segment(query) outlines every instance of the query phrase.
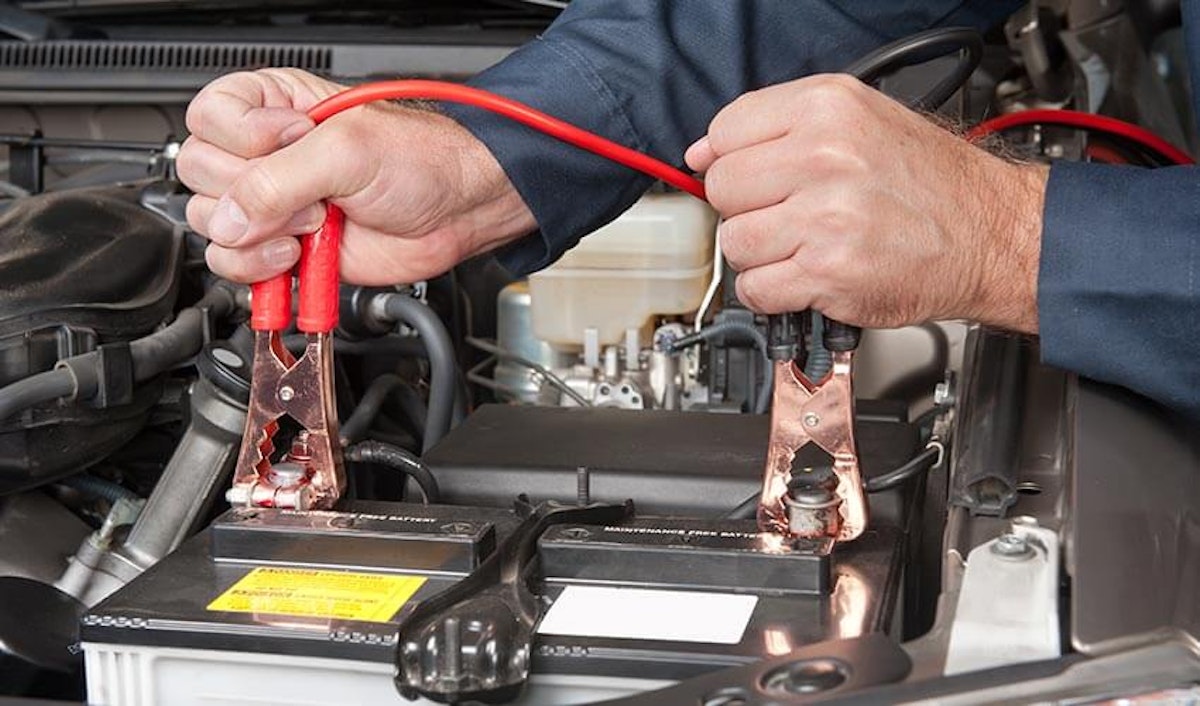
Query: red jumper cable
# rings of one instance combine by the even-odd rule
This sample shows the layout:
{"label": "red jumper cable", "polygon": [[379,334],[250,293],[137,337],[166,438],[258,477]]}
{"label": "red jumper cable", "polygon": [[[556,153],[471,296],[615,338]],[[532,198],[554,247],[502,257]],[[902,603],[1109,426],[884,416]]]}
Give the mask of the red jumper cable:
{"label": "red jumper cable", "polygon": [[[252,286],[252,324],[256,336],[249,415],[229,498],[232,505],[328,509],[336,502],[345,486],[333,394],[331,333],[337,322],[337,268],[343,215],[340,209],[329,203],[324,225],[317,232],[303,237],[299,273],[299,329],[309,337],[304,353],[295,360],[282,345],[282,334],[290,322],[291,273]],[[765,471],[759,514],[761,529],[776,533],[847,540],[857,537],[866,526],[866,505],[853,434],[853,396],[850,380],[852,350],[838,352],[833,371],[821,381],[808,380],[792,360],[774,362],[776,369],[769,458]],[[466,104],[490,110],[558,139],[663,181],[706,201],[703,182],[667,164],[507,98],[462,85],[422,80],[395,80],[362,85],[331,96],[313,107],[307,114],[317,124],[345,110],[378,100],[422,99]],[[833,454],[838,481],[836,504],[826,512],[830,520],[802,529],[788,526],[785,503],[791,461],[797,449],[811,441]],[[280,418],[288,415],[302,426],[290,451],[277,464],[270,461]]]}

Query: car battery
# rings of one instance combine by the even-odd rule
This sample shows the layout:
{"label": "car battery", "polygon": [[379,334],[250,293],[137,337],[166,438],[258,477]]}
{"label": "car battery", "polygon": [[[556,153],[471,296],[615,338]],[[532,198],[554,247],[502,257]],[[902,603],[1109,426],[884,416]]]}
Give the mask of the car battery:
{"label": "car battery", "polygon": [[[398,627],[418,604],[465,579],[519,523],[516,514],[502,509],[361,502],[344,512],[302,512],[274,509],[235,509],[85,615],[81,629],[89,702],[97,706],[144,706],[152,704],[407,704],[393,685]],[[531,676],[517,703],[562,705],[592,702],[666,686],[675,681],[781,654],[814,642],[889,628],[899,570],[899,531],[877,527],[861,540],[833,552],[820,541],[789,547],[767,545],[778,539],[758,534],[752,522],[640,517],[609,526],[558,525],[541,534],[538,553],[544,577],[537,585],[545,610],[532,646]]]}

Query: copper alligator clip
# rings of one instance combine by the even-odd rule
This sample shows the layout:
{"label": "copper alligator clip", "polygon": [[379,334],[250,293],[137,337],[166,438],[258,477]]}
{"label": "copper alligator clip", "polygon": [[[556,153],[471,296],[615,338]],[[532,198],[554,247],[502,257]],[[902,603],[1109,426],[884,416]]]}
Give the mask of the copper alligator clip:
{"label": "copper alligator clip", "polygon": [[[794,360],[797,347],[803,344],[802,327],[796,326],[794,316],[772,317],[774,384],[768,452],[758,512],[759,529],[794,537],[813,538],[828,537],[838,541],[854,540],[865,530],[868,520],[868,509],[854,437],[854,396],[851,376],[854,351],[858,344],[860,329],[826,320],[825,347],[832,352],[833,361],[831,371],[819,381],[810,380],[799,368]],[[791,489],[793,461],[798,450],[811,442],[831,455],[837,484],[834,490],[812,488],[796,492]]]}
{"label": "copper alligator clip", "polygon": [[[252,285],[251,326],[255,333],[250,399],[243,441],[227,498],[232,506],[277,507],[299,509],[324,509],[335,505],[346,485],[339,443],[333,381],[332,336],[338,317],[338,261],[343,222],[342,210],[330,205],[321,229],[302,238],[302,253],[298,267],[299,293],[297,328],[307,336],[306,347],[297,359],[283,345],[283,334],[291,322],[291,272]],[[283,417],[289,417],[301,426],[288,452],[275,462],[270,459],[275,450],[273,439]]]}

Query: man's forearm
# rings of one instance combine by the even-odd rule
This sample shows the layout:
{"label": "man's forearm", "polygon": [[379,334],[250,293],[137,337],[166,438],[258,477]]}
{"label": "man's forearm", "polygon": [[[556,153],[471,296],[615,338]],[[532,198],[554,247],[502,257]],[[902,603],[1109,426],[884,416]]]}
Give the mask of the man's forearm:
{"label": "man's forearm", "polygon": [[[718,110],[744,92],[808,74],[837,71],[858,56],[894,38],[938,25],[967,24],[984,27],[1000,20],[1019,3],[993,0],[881,0],[874,2],[727,0],[575,0],[546,34],[475,80],[476,85],[510,96],[631,147],[646,151],[670,163],[681,164],[685,147],[702,135]],[[528,271],[548,265],[579,239],[625,210],[649,186],[649,179],[501,120],[466,108],[448,107],[447,111],[489,145],[541,225],[541,237],[507,253],[506,261],[513,270]]]}

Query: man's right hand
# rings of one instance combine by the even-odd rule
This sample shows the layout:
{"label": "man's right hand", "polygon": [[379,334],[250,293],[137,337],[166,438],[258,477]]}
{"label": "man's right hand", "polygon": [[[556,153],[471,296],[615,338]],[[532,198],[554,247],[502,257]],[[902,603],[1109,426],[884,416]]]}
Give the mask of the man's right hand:
{"label": "man's right hand", "polygon": [[211,268],[220,275],[242,282],[261,281],[290,268],[300,255],[296,236],[315,230],[323,220],[324,201],[329,200],[345,210],[346,224],[341,251],[341,274],[345,281],[369,286],[418,281],[441,274],[462,260],[536,230],[533,216],[486,147],[457,122],[431,111],[384,102],[356,108],[314,126],[305,111],[344,87],[298,70],[268,69],[225,76],[206,86],[190,103],[186,121],[190,133],[176,161],[180,178],[194,193],[187,210],[190,226],[211,241],[206,255]]}

